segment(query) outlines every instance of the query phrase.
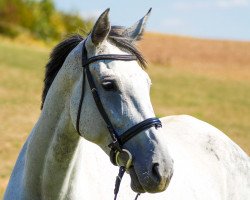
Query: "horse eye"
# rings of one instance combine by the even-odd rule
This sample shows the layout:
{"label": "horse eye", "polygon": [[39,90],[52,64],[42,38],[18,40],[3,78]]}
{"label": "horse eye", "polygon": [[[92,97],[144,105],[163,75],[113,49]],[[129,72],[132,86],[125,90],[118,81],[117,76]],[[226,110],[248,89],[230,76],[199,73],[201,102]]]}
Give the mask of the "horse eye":
{"label": "horse eye", "polygon": [[117,89],[116,86],[115,82],[113,81],[106,81],[102,83],[102,86],[104,90],[109,91],[115,91]]}

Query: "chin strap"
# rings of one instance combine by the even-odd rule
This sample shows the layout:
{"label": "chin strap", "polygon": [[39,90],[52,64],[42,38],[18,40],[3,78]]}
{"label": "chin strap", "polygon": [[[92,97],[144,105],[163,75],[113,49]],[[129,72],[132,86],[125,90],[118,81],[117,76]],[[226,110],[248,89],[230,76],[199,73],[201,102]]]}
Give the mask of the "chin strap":
{"label": "chin strap", "polygon": [[[118,199],[117,198],[117,197],[119,190],[122,179],[124,174],[126,170],[127,169],[123,166],[122,165],[119,169],[119,172],[116,178],[115,184],[114,195],[114,200]],[[138,194],[136,195],[135,200],[137,200],[140,195],[140,193],[136,193]]]}

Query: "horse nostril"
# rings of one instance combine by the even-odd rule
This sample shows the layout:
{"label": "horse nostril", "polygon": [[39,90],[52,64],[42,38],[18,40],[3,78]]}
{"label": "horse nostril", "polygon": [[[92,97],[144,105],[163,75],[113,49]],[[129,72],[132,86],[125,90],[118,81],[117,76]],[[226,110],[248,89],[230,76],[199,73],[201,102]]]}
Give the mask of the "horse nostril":
{"label": "horse nostril", "polygon": [[154,163],[152,167],[152,175],[156,178],[158,179],[156,180],[160,182],[162,178],[159,171],[159,163]]}

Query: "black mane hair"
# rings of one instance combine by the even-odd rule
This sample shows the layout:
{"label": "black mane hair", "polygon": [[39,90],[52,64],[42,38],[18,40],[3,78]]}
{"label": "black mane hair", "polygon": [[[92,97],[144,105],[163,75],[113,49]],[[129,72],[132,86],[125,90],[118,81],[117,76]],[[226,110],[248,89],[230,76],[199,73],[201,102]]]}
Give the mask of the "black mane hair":
{"label": "black mane hair", "polygon": [[[43,108],[44,102],[49,89],[51,85],[57,74],[61,68],[65,60],[68,55],[80,42],[84,40],[84,39],[80,34],[75,34],[68,37],[57,45],[56,46],[51,52],[49,60],[46,66],[43,91],[42,94],[42,98],[41,109]],[[140,65],[144,68],[146,68],[146,62],[142,55],[133,44],[130,39],[123,36],[122,33],[124,31],[124,27],[118,26],[112,26],[111,30],[108,37],[108,40],[116,46],[124,51],[136,56]]]}
{"label": "black mane hair", "polygon": [[70,36],[61,42],[52,50],[48,63],[47,63],[45,68],[46,68],[44,81],[44,85],[42,95],[42,99],[41,108],[42,110],[43,106],[46,96],[51,85],[57,74],[61,68],[66,58],[71,51],[84,39],[81,35],[77,34]]}

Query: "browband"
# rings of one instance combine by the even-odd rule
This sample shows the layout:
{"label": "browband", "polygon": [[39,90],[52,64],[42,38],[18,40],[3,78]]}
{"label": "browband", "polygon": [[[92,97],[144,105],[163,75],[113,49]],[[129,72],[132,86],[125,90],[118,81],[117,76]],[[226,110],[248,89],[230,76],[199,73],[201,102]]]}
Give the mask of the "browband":
{"label": "browband", "polygon": [[100,55],[94,56],[88,59],[87,60],[86,62],[82,64],[82,67],[85,67],[94,62],[101,60],[113,60],[130,61],[137,60],[137,57],[133,55],[125,55],[121,54],[123,55],[115,54],[104,54]]}

